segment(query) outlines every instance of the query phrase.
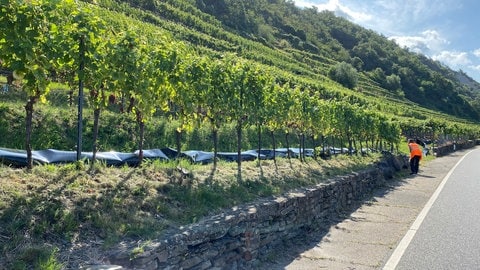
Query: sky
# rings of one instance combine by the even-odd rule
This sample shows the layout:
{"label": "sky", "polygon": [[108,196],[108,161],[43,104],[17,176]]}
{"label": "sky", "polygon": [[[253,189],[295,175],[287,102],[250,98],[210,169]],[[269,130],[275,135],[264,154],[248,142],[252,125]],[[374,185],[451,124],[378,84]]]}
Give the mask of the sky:
{"label": "sky", "polygon": [[337,16],[341,16],[365,28],[370,29],[394,41],[402,47],[408,47],[410,51],[421,53],[432,59],[436,60],[456,71],[461,70],[480,83],[480,32],[477,28],[480,24],[480,17],[477,13],[480,9],[480,1],[476,0],[293,0],[298,7],[315,7],[319,10],[329,10],[334,12]]}

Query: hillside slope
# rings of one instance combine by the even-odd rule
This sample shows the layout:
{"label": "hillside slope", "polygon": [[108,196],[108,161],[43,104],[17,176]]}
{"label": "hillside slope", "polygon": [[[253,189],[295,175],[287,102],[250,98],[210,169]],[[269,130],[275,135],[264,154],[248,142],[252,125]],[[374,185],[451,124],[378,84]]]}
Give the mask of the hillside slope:
{"label": "hillside slope", "polygon": [[[243,57],[256,60],[313,80],[325,80],[330,69],[336,64],[343,62],[351,64],[359,73],[358,86],[353,90],[360,91],[364,94],[390,98],[396,102],[413,102],[424,108],[475,121],[479,120],[480,104],[476,101],[480,95],[480,84],[461,72],[454,71],[438,62],[400,47],[383,36],[354,24],[327,11],[319,11],[314,8],[299,9],[292,2],[283,0],[253,0],[249,1],[229,0],[168,0],[164,1],[148,0],[140,1],[118,0],[124,4],[117,5],[109,1],[98,1],[99,5],[127,13],[141,20],[155,24],[173,33],[175,37],[192,44],[200,50],[212,52],[235,52]],[[128,8],[134,7],[140,10]]]}

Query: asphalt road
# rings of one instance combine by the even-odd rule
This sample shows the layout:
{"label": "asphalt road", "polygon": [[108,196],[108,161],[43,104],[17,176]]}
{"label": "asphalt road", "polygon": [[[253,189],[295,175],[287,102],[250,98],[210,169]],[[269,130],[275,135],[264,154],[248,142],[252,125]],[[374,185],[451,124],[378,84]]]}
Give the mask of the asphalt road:
{"label": "asphalt road", "polygon": [[432,199],[432,203],[425,208],[423,221],[419,218],[410,230],[413,235],[407,247],[404,251],[395,269],[480,269],[480,148],[465,155],[441,185],[437,196]]}
{"label": "asphalt road", "polygon": [[[261,265],[259,269],[289,270],[328,269],[338,270],[409,269],[480,269],[480,260],[479,213],[475,208],[480,205],[480,149],[456,151],[451,154],[426,163],[422,161],[419,174],[402,179],[392,180],[384,187],[377,190],[367,199],[358,203],[357,207],[339,217],[317,231],[286,243],[269,261]],[[475,176],[475,170],[479,171]]]}

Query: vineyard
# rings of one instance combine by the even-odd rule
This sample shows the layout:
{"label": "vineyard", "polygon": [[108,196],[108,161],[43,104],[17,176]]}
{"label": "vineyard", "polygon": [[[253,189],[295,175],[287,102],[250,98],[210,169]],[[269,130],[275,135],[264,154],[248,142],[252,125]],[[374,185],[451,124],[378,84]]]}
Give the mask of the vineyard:
{"label": "vineyard", "polygon": [[[27,269],[33,265],[39,269],[59,269],[87,262],[123,239],[154,239],[167,229],[194,222],[222,209],[303,186],[317,185],[335,176],[366,168],[380,159],[382,152],[406,152],[405,137],[417,137],[435,144],[451,140],[477,139],[480,132],[475,88],[460,84],[451,70],[399,47],[376,34],[348,23],[330,13],[296,9],[290,1],[181,0],[97,1],[54,0],[2,1],[0,17],[0,153],[21,153],[19,164],[27,163],[26,170],[0,164],[0,255],[0,268]],[[46,157],[43,166],[34,165],[35,156],[66,152],[72,164],[57,165]],[[151,149],[167,149],[171,162],[152,160],[152,156],[161,152]],[[197,155],[205,155],[214,166],[196,165]],[[75,162],[79,157],[93,165],[87,170],[84,162]],[[241,165],[247,149],[249,163]],[[117,154],[125,158],[121,163],[114,159]],[[133,160],[134,167],[122,166]]]}
{"label": "vineyard", "polygon": [[[318,140],[317,147],[329,139],[351,149],[386,147],[391,149],[401,141],[402,135],[421,136],[428,134],[433,139],[441,134],[456,137],[476,137],[479,130],[476,126],[449,116],[395,101],[369,96],[345,87],[322,74],[322,68],[312,69],[311,65],[291,59],[296,53],[286,54],[221,31],[210,16],[205,22],[193,21],[194,27],[202,27],[215,34],[208,36],[199,33],[190,27],[169,23],[169,16],[185,16],[193,20],[194,14],[181,13],[168,3],[161,3],[167,20],[163,21],[149,13],[131,8],[125,4],[110,4],[111,8],[123,9],[123,14],[95,5],[70,1],[38,1],[35,5],[11,3],[2,8],[0,46],[2,66],[11,71],[16,84],[26,95],[25,146],[31,161],[33,118],[36,104],[48,102],[52,82],[59,82],[70,87],[69,99],[83,102],[83,88],[85,88],[85,101],[93,112],[93,123],[91,127],[93,161],[98,147],[99,120],[102,113],[115,105],[120,113],[130,114],[137,124],[137,147],[141,161],[145,139],[145,127],[160,117],[175,125],[175,149],[182,151],[182,138],[196,129],[209,127],[213,153],[218,153],[218,134],[225,126],[233,124],[234,133],[229,135],[237,140],[236,150],[240,155],[245,129],[257,130],[258,148],[276,148],[275,134],[287,134],[283,146],[288,147],[288,135],[300,136],[300,147],[305,149],[305,138]],[[205,39],[223,35],[222,39],[238,46],[218,53],[222,40],[211,40],[209,45]],[[197,48],[179,39],[175,33],[182,33],[184,40],[201,39],[205,47]],[[257,52],[248,59],[240,56],[236,51],[255,47]],[[134,14],[138,17],[149,17],[155,24],[144,23],[125,14]],[[274,135],[268,145],[261,142],[262,134]],[[321,55],[311,55],[328,64]],[[294,67],[287,67],[293,63],[299,63]],[[228,152],[234,149],[220,149]]]}

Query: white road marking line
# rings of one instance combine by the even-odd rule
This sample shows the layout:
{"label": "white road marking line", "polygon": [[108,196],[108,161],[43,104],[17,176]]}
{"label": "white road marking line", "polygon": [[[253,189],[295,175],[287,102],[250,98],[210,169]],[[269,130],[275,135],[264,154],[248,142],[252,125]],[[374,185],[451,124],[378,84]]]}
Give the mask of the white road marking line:
{"label": "white road marking line", "polygon": [[428,213],[444,187],[449,178],[455,169],[463,160],[467,155],[474,151],[473,149],[463,156],[447,174],[444,178],[422,210],[412,225],[394,251],[382,269],[385,270],[394,270],[398,264],[405,251],[408,247],[414,236]]}

